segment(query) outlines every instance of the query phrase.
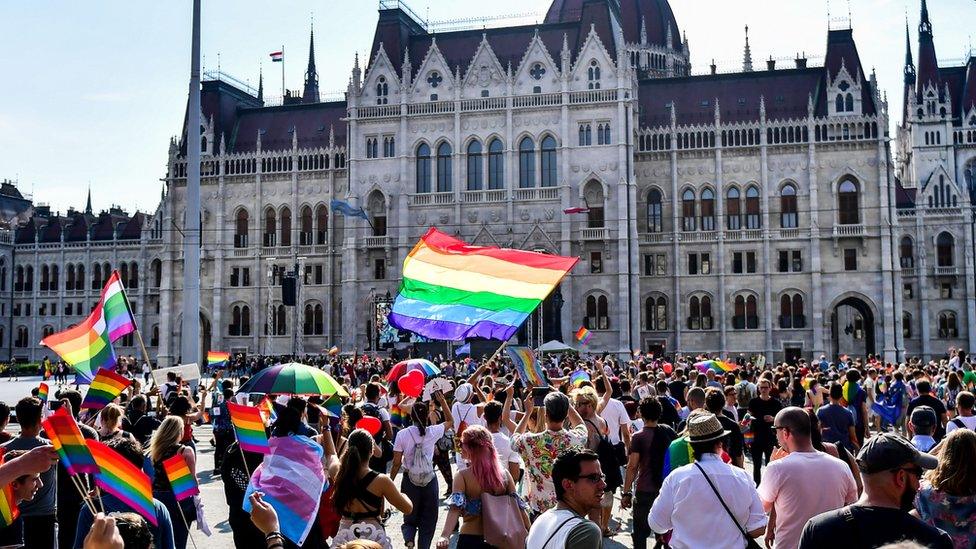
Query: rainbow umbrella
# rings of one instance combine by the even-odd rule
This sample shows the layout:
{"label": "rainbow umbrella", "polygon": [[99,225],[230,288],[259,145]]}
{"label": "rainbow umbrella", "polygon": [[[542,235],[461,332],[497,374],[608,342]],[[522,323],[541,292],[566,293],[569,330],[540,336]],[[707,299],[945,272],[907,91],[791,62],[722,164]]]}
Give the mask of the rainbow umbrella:
{"label": "rainbow umbrella", "polygon": [[289,363],[276,365],[260,371],[241,387],[240,391],[248,393],[308,395],[322,395],[327,396],[336,395],[348,397],[346,390],[333,378],[325,372],[314,367],[298,363]]}
{"label": "rainbow umbrella", "polygon": [[438,376],[441,372],[438,367],[428,360],[418,358],[405,360],[395,364],[387,375],[387,380],[392,383],[410,371],[415,370],[419,370],[423,372],[425,377]]}

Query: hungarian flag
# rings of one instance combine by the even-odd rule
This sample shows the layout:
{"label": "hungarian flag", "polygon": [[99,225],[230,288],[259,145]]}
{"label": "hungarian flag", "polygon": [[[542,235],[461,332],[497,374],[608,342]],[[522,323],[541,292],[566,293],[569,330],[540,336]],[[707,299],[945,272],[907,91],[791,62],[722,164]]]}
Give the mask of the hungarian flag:
{"label": "hungarian flag", "polygon": [[576,214],[587,213],[591,210],[587,207],[570,207],[572,208],[567,208],[563,210],[564,214]]}
{"label": "hungarian flag", "polygon": [[276,51],[278,52],[273,52],[269,54],[271,58],[272,62],[283,62],[283,51]]}

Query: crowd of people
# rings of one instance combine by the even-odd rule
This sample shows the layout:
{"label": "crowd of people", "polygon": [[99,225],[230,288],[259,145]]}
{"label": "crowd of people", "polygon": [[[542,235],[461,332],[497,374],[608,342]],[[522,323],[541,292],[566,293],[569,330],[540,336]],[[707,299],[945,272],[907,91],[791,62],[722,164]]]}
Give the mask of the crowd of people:
{"label": "crowd of people", "polygon": [[[331,374],[350,394],[337,402],[328,395],[247,394],[240,390],[251,375],[293,357],[237,356],[203,380],[182,380],[172,373],[163,385],[152,384],[149,365],[125,358],[118,369],[134,381],[127,391],[97,414],[81,413],[82,392],[65,381],[46,407],[34,394],[14,405],[19,432],[0,434],[5,459],[0,476],[19,504],[20,518],[0,531],[0,546],[99,548],[104,547],[186,548],[193,529],[228,520],[236,548],[297,547],[295,540],[282,535],[275,507],[248,486],[265,456],[243,449],[236,439],[227,404],[271,403],[266,426],[269,438],[298,437],[320,449],[325,485],[313,526],[300,547],[459,549],[480,548],[599,549],[629,524],[633,547],[712,548],[770,547],[810,549],[841,543],[845,547],[903,547],[970,548],[976,546],[976,374],[965,352],[951,350],[942,360],[886,363],[877,357],[775,364],[742,356],[726,359],[721,369],[702,366],[705,356],[656,356],[636,351],[632,357],[549,355],[539,358],[549,385],[527,388],[504,353],[486,360],[430,358],[440,367],[421,396],[409,397],[387,376],[396,358],[320,356],[296,358]],[[99,494],[95,515],[80,499],[41,427],[50,407],[64,407],[78,419],[84,436],[101,442],[150,475],[157,521],[152,525],[112,494]],[[177,500],[161,464],[175,455],[183,456],[193,476],[221,481],[230,515],[209,517],[197,498]],[[215,470],[199,471],[197,450],[213,444]],[[399,533],[386,528],[392,512],[403,514]],[[6,426],[11,409],[0,403],[0,426]],[[192,427],[211,422],[211,432]]]}

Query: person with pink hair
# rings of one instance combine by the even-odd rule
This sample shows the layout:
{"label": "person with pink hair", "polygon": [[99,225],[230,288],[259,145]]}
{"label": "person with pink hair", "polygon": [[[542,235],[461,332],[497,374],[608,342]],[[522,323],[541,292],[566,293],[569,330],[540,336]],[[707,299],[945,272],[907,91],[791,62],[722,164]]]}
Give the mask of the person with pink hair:
{"label": "person with pink hair", "polygon": [[437,545],[437,549],[445,549],[449,547],[451,535],[455,528],[460,515],[463,519],[456,545],[456,549],[488,549],[493,548],[484,540],[484,528],[481,516],[483,494],[499,495],[508,495],[515,499],[521,510],[523,524],[528,530],[529,522],[525,504],[517,494],[515,483],[509,472],[501,467],[498,461],[491,433],[482,426],[471,425],[461,435],[461,455],[468,464],[467,468],[458,471],[453,478],[452,494],[447,501],[449,512]]}

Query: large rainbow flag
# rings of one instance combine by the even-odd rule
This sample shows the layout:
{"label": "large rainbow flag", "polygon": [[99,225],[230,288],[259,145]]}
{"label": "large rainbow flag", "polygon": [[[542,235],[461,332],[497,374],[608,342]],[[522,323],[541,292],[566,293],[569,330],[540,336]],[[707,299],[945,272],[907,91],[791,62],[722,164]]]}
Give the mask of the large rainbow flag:
{"label": "large rainbow flag", "polygon": [[40,344],[51,349],[76,370],[76,383],[89,384],[93,380],[95,372],[100,368],[114,370],[116,363],[116,355],[111,343],[135,330],[136,326],[118,272],[114,270],[101,293],[101,298],[86,320],[71,328],[44,338]]}
{"label": "large rainbow flag", "polygon": [[523,384],[528,387],[546,387],[548,384],[532,349],[527,347],[509,346],[506,349]]}
{"label": "large rainbow flag", "polygon": [[389,315],[390,324],[396,328],[410,331],[430,339],[458,341],[466,338],[479,337],[507,341],[577,262],[578,258],[558,256],[519,250],[474,246],[431,228],[414,247],[404,261],[402,286]]}
{"label": "large rainbow flag", "polygon": [[153,498],[150,479],[144,472],[119,454],[98,441],[88,440],[87,445],[98,466],[99,471],[95,476],[95,481],[98,486],[107,492],[114,495],[146,519],[153,527],[158,525]]}
{"label": "large rainbow flag", "polygon": [[735,371],[738,367],[736,364],[720,360],[710,359],[693,364],[695,368],[704,373],[710,370],[716,373],[722,374]]}

